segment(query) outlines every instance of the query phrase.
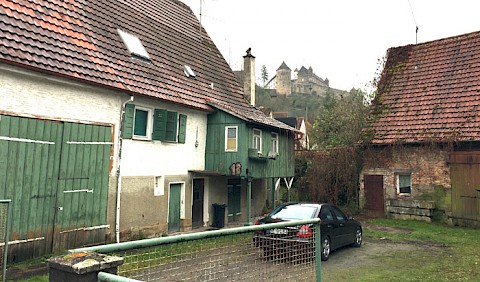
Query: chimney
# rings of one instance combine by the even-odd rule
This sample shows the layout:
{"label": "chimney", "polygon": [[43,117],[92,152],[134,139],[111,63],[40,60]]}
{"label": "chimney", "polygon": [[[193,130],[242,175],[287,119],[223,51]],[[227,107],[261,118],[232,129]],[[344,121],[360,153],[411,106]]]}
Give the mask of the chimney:
{"label": "chimney", "polygon": [[251,48],[248,48],[247,53],[244,57],[243,55],[244,61],[244,93],[245,97],[249,97],[250,99],[250,104],[255,107],[255,58],[251,53]]}

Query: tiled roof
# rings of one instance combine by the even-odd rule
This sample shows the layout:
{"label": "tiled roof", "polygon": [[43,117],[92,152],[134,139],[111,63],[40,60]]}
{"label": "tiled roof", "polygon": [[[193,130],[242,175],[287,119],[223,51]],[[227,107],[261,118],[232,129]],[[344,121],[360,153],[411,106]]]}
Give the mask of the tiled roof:
{"label": "tiled roof", "polygon": [[[249,105],[243,96],[243,90],[232,71],[189,7],[177,0],[99,0],[95,1],[79,0],[62,1],[54,0],[2,0],[0,4],[0,62],[49,73],[53,75],[74,79],[128,93],[148,96],[202,110],[213,110],[208,103],[228,104],[231,110],[259,121],[265,118],[259,111]],[[117,28],[138,37],[150,56],[150,61],[132,57],[119,35]],[[196,74],[196,78],[189,78],[184,74],[183,65],[189,65]]]}
{"label": "tiled roof", "polygon": [[371,125],[373,132],[373,143],[445,141],[465,141],[480,140],[480,32],[476,32],[415,45],[410,45],[388,49],[387,58],[378,86],[378,94],[374,102],[373,118]]}

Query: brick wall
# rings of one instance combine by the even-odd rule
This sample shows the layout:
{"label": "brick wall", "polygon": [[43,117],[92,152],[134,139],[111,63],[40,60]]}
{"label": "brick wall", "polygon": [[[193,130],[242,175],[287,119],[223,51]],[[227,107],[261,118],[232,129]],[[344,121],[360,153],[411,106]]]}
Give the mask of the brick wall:
{"label": "brick wall", "polygon": [[378,174],[384,176],[384,186],[385,198],[398,198],[395,180],[396,174],[404,172],[411,172],[412,189],[411,198],[420,198],[430,193],[434,193],[436,187],[442,187],[448,191],[451,187],[450,174],[450,169],[447,163],[449,149],[433,145],[419,146],[399,146],[388,146],[370,149],[365,153],[363,169],[361,175],[361,194],[364,195],[363,175],[368,174]]}

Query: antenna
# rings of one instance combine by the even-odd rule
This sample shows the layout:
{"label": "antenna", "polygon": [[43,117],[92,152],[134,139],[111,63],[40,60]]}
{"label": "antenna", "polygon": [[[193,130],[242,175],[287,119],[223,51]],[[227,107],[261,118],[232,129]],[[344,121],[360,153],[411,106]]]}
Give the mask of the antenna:
{"label": "antenna", "polygon": [[200,1],[200,5],[199,18],[200,25],[199,28],[199,32],[201,35],[202,23],[202,4],[203,0],[198,0]]}
{"label": "antenna", "polygon": [[415,44],[419,43],[418,42],[418,32],[419,28],[416,21],[412,6],[410,2],[410,0],[408,0],[408,1],[412,15],[415,25],[416,29],[415,30],[415,37],[416,39]]}

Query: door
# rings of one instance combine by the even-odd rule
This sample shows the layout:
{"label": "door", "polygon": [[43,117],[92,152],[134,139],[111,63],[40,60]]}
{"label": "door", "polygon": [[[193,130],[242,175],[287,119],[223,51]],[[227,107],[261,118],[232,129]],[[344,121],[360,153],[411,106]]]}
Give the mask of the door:
{"label": "door", "polygon": [[203,221],[204,213],[203,215],[204,205],[204,179],[194,179],[193,182],[193,193],[192,216],[192,227],[195,228],[202,227],[204,223]]}
{"label": "door", "polygon": [[480,221],[480,152],[476,151],[460,151],[456,152],[452,152],[450,160],[451,160],[451,174],[452,196],[452,210],[454,222],[462,225],[466,225],[473,221]]}
{"label": "door", "polygon": [[169,196],[169,207],[168,212],[169,210],[168,219],[168,231],[171,232],[176,232],[180,231],[180,222],[181,200],[181,184],[176,183],[178,184],[172,184],[170,185]]}
{"label": "door", "polygon": [[228,194],[228,201],[227,205],[228,213],[228,222],[234,222],[240,220],[241,212],[241,184],[240,179],[229,179],[227,184]]}
{"label": "door", "polygon": [[108,177],[110,165],[111,127],[107,126],[78,124],[19,117],[4,115],[0,115],[0,198],[12,200],[13,213],[11,233],[11,239],[22,243],[12,245],[10,258],[17,261],[74,247],[105,242],[108,183]]}
{"label": "door", "polygon": [[364,184],[366,204],[365,205],[365,209],[368,214],[375,216],[379,216],[383,217],[385,215],[384,204],[385,199],[384,198],[384,194],[383,175],[369,175],[365,174],[364,177]]}
{"label": "door", "polygon": [[111,128],[105,126],[70,123],[65,122],[62,137],[56,202],[55,231],[55,238],[54,251],[58,251],[81,246],[105,242],[108,187],[109,169],[111,145]]}

